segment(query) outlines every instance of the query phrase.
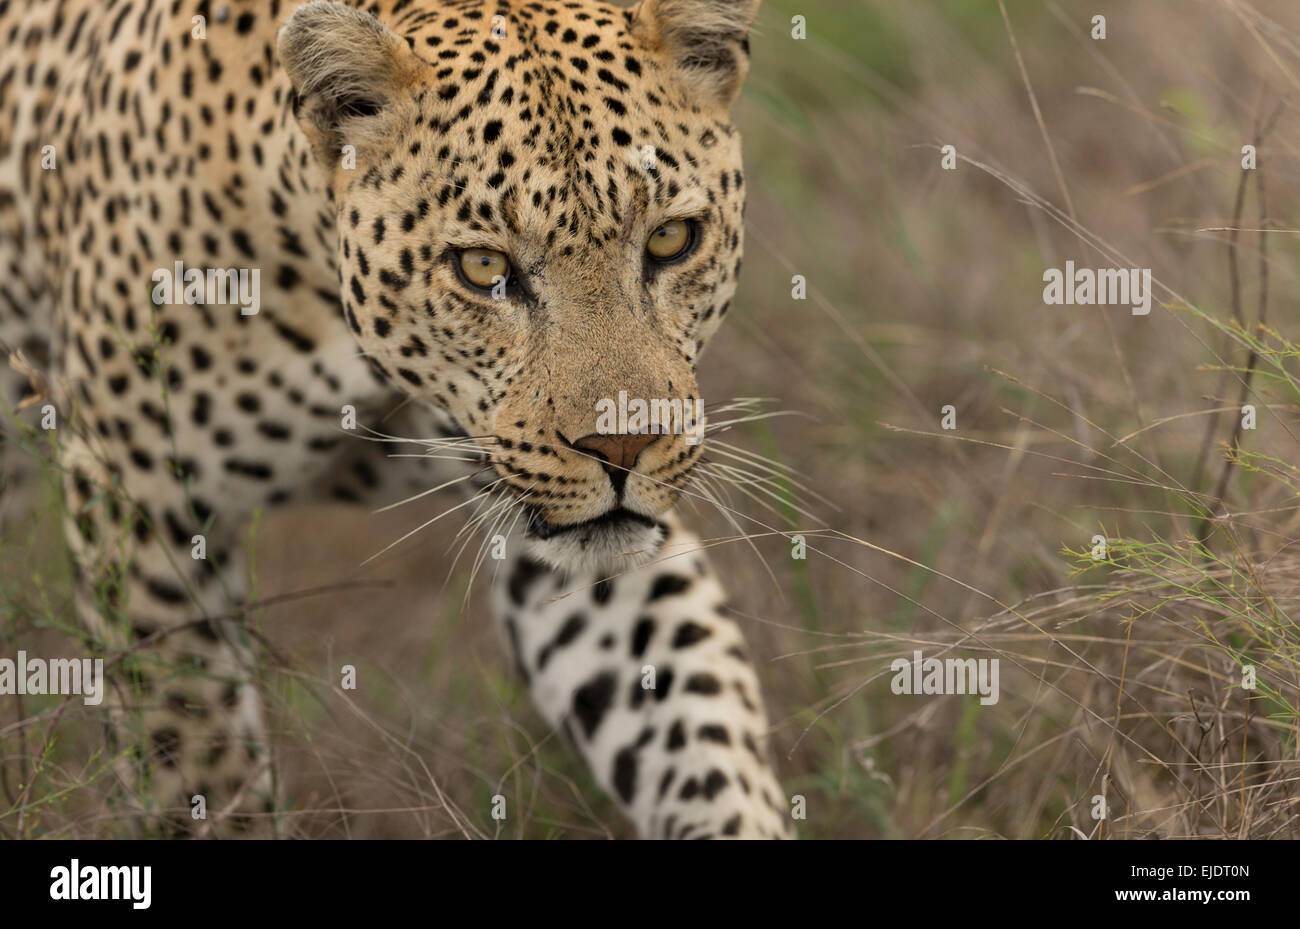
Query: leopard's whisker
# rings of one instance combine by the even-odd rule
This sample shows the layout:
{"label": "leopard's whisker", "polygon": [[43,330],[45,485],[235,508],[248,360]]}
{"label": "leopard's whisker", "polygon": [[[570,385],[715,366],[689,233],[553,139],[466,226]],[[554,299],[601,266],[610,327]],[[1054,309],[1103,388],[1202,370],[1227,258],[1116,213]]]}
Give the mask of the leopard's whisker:
{"label": "leopard's whisker", "polygon": [[492,441],[499,441],[496,436],[491,434],[479,435],[459,435],[431,437],[427,438],[398,436],[388,434],[362,424],[359,428],[365,431],[366,435],[355,436],[366,441],[437,446],[447,446],[487,440]]}
{"label": "leopard's whisker", "polygon": [[[482,506],[476,509],[474,515],[461,528],[448,545],[445,551],[450,551],[457,541],[464,537],[447,570],[444,580],[444,588],[454,574],[460,559],[471,542],[475,537],[475,533],[471,530],[499,507],[503,499],[508,499],[508,495],[502,495],[484,501]],[[480,548],[490,537],[490,533],[483,533],[479,535]],[[472,582],[466,589],[466,597],[472,587]]]}
{"label": "leopard's whisker", "polygon": [[444,549],[444,555],[451,551],[456,542],[464,538],[451,561],[444,576],[443,585],[444,590],[454,574],[456,566],[465,550],[474,537],[474,533],[468,531],[484,512],[495,508],[497,500],[490,501],[483,501],[483,506],[475,509],[474,515],[460,529]]}
{"label": "leopard's whisker", "polygon": [[710,440],[710,447],[715,453],[719,449],[724,449],[733,457],[748,461],[754,466],[762,466],[766,469],[788,475],[796,474],[802,477],[807,477],[804,473],[793,466],[779,460],[740,446],[718,439]]}
{"label": "leopard's whisker", "polygon": [[[516,509],[515,516],[505,534],[507,539],[513,534],[520,517],[524,515],[527,511],[525,502],[528,498],[527,496],[519,501],[519,505]],[[494,580],[496,575],[494,570]]]}
{"label": "leopard's whisker", "polygon": [[712,431],[724,429],[739,424],[789,416],[798,416],[813,419],[809,414],[794,410],[779,410],[763,413],[759,413],[716,423],[710,422],[706,424],[706,435]]}
{"label": "leopard's whisker", "polygon": [[[463,456],[438,454],[431,452],[418,454],[412,453],[396,453],[385,456],[390,459],[411,458],[415,458],[427,460],[437,460],[460,461],[475,463],[482,463],[484,459],[482,455],[474,455],[469,457]],[[470,448],[465,451],[473,451]]]}
{"label": "leopard's whisker", "polygon": [[511,493],[507,490],[502,492],[484,506],[483,510],[476,510],[475,514],[462,527],[453,538],[453,543],[462,535],[471,532],[481,525],[499,509],[507,506],[512,498]]}
{"label": "leopard's whisker", "polygon": [[[719,440],[710,441],[708,458],[702,460],[711,460],[713,456],[725,457],[742,462],[746,465],[767,472],[770,476],[765,480],[771,486],[779,486],[782,480],[822,504],[838,512],[843,511],[839,505],[811,488],[801,478],[805,476],[795,469],[776,461]],[[714,463],[723,466],[723,462],[714,461]],[[733,468],[738,466],[728,465]]]}
{"label": "leopard's whisker", "polygon": [[[764,557],[752,539],[746,538],[745,540],[771,579],[775,587],[780,591],[780,584],[770,565]],[[730,508],[718,508],[728,523],[735,529],[738,534],[744,534]]]}
{"label": "leopard's whisker", "polygon": [[421,498],[472,478],[490,469],[484,468],[446,481],[436,486],[417,493],[404,499],[371,511],[375,514],[386,512]]}
{"label": "leopard's whisker", "polygon": [[[459,531],[448,546],[448,551],[461,536],[465,537],[452,561],[447,573],[446,580],[450,580],[457,564],[475,535],[473,530],[495,514],[503,517],[508,514],[512,503],[517,502],[511,493],[507,490],[499,493],[497,497],[484,505]],[[501,519],[497,518],[490,530],[480,534],[479,552],[483,551],[490,542]],[[466,598],[473,586],[473,574],[466,590]]]}
{"label": "leopard's whisker", "polygon": [[[759,492],[778,502],[786,505],[800,514],[820,524],[823,522],[803,507],[793,495],[782,495],[771,489],[761,485],[769,479],[763,478],[756,480],[738,480],[724,472],[710,471],[710,473],[724,480],[768,511],[778,516],[786,516],[774,504],[759,497]],[[713,467],[721,469],[729,467],[721,463],[714,463]]]}
{"label": "leopard's whisker", "polygon": [[362,562],[363,566],[369,563],[417,533],[453,512],[472,503],[506,478],[499,478],[471,498],[446,510],[405,534]]}
{"label": "leopard's whisker", "polygon": [[733,505],[728,488],[720,482],[708,471],[698,466],[692,473],[692,479],[710,491],[714,498],[706,502],[714,503],[718,499],[725,500],[728,506]]}
{"label": "leopard's whisker", "polygon": [[705,411],[712,415],[740,409],[755,410],[764,403],[780,402],[778,398],[756,397],[737,397],[724,400],[705,402],[704,407]]}
{"label": "leopard's whisker", "polygon": [[[784,495],[802,506],[810,505],[803,495],[811,496],[821,503],[838,510],[838,506],[803,483],[787,475],[778,473],[770,474],[761,474],[744,467],[706,457],[700,464],[711,465],[720,476],[730,481],[742,482],[776,496]],[[712,450],[711,455],[719,450]]]}
{"label": "leopard's whisker", "polygon": [[489,532],[484,534],[484,540],[481,544],[470,574],[469,584],[467,585],[466,594],[467,599],[487,551],[488,546],[500,527],[509,516],[516,504],[522,509],[524,502],[529,496],[518,499],[511,499]]}

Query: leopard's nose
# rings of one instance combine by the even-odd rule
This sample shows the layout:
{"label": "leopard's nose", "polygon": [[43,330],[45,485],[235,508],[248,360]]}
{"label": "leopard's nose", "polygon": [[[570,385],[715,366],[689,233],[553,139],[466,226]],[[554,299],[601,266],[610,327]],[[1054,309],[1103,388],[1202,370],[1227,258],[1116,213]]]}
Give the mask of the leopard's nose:
{"label": "leopard's nose", "polygon": [[570,443],[577,449],[595,454],[602,459],[602,465],[611,478],[616,493],[621,494],[629,472],[633,467],[641,452],[659,436],[648,433],[620,434],[601,434],[597,433],[586,436]]}
{"label": "leopard's nose", "polygon": [[651,433],[627,433],[619,435],[603,435],[599,433],[591,433],[572,443],[576,449],[586,452],[592,452],[602,457],[605,470],[614,478],[616,472],[625,478],[644,448],[659,437]]}

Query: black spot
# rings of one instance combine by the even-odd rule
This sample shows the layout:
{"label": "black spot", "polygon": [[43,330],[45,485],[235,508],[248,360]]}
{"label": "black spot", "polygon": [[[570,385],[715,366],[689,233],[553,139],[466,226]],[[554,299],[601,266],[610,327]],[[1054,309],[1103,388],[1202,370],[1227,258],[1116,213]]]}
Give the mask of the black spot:
{"label": "black spot", "polygon": [[643,655],[653,633],[655,625],[653,618],[644,615],[637,622],[634,628],[631,643],[631,656],[637,659]]}
{"label": "black spot", "polygon": [[611,581],[607,580],[602,580],[597,582],[593,589],[593,598],[596,604],[604,604],[608,602],[612,595],[613,591],[613,585]]}
{"label": "black spot", "polygon": [[169,693],[165,699],[167,708],[173,713],[180,716],[196,719],[206,719],[210,714],[209,709],[194,698],[178,693]]}
{"label": "black spot", "polygon": [[523,606],[526,590],[535,580],[547,572],[545,566],[540,563],[525,557],[518,561],[508,583],[508,592],[511,599],[517,606]]}
{"label": "black spot", "polygon": [[606,671],[600,673],[577,690],[573,698],[573,712],[577,717],[586,737],[590,739],[602,720],[612,701],[616,685],[616,677],[612,672]]}
{"label": "black spot", "polygon": [[178,546],[186,546],[190,544],[191,535],[190,531],[179,519],[173,510],[167,509],[164,513],[164,518],[174,544]]}
{"label": "black spot", "polygon": [[[224,732],[217,731],[203,757],[203,763],[209,767],[215,766],[224,756],[228,748],[229,738]],[[209,793],[201,787],[197,792],[203,794]]]}
{"label": "black spot", "polygon": [[187,598],[184,590],[170,583],[154,578],[147,578],[145,585],[149,594],[159,601],[172,604],[184,602]]}
{"label": "black spot", "polygon": [[262,480],[268,480],[273,477],[273,469],[267,463],[238,459],[228,459],[222,464],[226,471],[252,478]]}
{"label": "black spot", "polygon": [[628,746],[619,751],[614,759],[613,782],[618,796],[625,803],[630,804],[635,794],[638,766],[637,749],[633,746]]}
{"label": "black spot", "polygon": [[542,648],[538,655],[537,666],[538,671],[542,670],[555,650],[567,646],[585,629],[587,619],[581,614],[574,614],[568,618],[553,640]]}
{"label": "black spot", "polygon": [[665,597],[679,594],[689,588],[692,582],[689,578],[678,575],[660,575],[654,581],[646,602],[652,602]]}
{"label": "black spot", "polygon": [[675,768],[669,766],[665,771],[661,778],[657,794],[657,800],[662,800],[671,785],[676,773]]}
{"label": "black spot", "polygon": [[696,693],[704,695],[717,695],[721,689],[721,685],[716,677],[706,672],[692,674],[686,681],[684,687],[686,693]]}
{"label": "black spot", "polygon": [[195,632],[202,638],[210,642],[217,642],[221,640],[215,624],[212,619],[205,619],[195,624]]}
{"label": "black spot", "polygon": [[701,641],[711,635],[711,630],[691,620],[686,620],[679,625],[675,631],[671,646],[676,649],[688,647]]}
{"label": "black spot", "polygon": [[731,745],[731,740],[729,734],[724,726],[717,724],[708,724],[700,727],[697,731],[697,738],[701,741],[712,742],[723,745]]}
{"label": "black spot", "polygon": [[657,702],[663,702],[667,697],[674,679],[674,673],[672,668],[664,668],[658,676],[654,693]]}
{"label": "black spot", "polygon": [[711,769],[706,778],[704,784],[703,792],[706,799],[711,800],[723,789],[728,785],[728,780],[724,773],[718,769]]}
{"label": "black spot", "polygon": [[165,767],[176,767],[180,760],[179,756],[181,743],[180,731],[172,727],[166,727],[155,731],[150,735],[153,753]]}
{"label": "black spot", "polygon": [[685,728],[681,719],[677,719],[670,728],[666,745],[667,751],[674,751],[683,747],[686,741]]}
{"label": "black spot", "polygon": [[208,394],[200,391],[195,394],[191,413],[191,417],[194,423],[201,426],[207,424],[210,418],[211,404],[210,398]]}
{"label": "black spot", "polygon": [[626,91],[629,85],[625,82],[618,78],[607,68],[600,68],[597,73],[598,78],[603,82],[607,83],[621,91]]}
{"label": "black spot", "polygon": [[289,427],[281,423],[267,420],[259,422],[257,428],[259,433],[271,439],[281,441],[287,440],[291,436],[291,431]]}

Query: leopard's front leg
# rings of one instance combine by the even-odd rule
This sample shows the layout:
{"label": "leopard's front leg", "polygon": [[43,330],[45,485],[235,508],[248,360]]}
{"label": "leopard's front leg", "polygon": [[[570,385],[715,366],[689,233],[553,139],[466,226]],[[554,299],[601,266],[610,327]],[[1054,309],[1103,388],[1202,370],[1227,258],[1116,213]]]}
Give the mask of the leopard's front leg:
{"label": "leopard's front leg", "polygon": [[757,679],[736,623],[726,615],[725,593],[694,536],[672,519],[663,550],[647,566],[604,581],[602,573],[563,575],[518,552],[503,566],[493,586],[493,606],[539,710],[550,724],[565,731],[587,762],[598,782],[613,796],[644,838],[792,838],[789,810],[768,758],[767,721]]}

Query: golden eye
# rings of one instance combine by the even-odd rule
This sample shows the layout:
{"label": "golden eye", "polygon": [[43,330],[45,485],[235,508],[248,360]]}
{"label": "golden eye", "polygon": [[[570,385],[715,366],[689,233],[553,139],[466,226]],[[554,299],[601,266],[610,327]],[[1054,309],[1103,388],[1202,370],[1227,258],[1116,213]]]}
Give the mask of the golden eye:
{"label": "golden eye", "polygon": [[646,247],[651,256],[661,261],[671,260],[683,254],[692,245],[693,231],[691,224],[685,220],[673,220],[662,225],[652,233]]}
{"label": "golden eye", "polygon": [[459,255],[459,265],[465,280],[472,285],[484,289],[492,289],[498,277],[508,279],[510,265],[507,258],[502,252],[480,248],[469,248],[461,251]]}

